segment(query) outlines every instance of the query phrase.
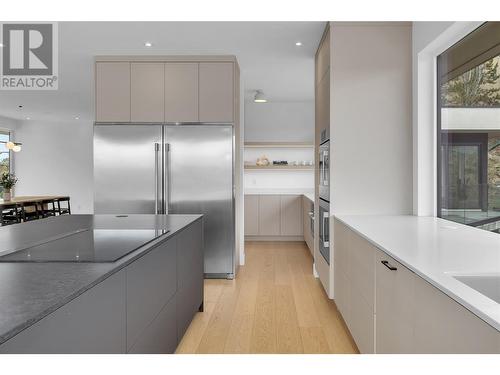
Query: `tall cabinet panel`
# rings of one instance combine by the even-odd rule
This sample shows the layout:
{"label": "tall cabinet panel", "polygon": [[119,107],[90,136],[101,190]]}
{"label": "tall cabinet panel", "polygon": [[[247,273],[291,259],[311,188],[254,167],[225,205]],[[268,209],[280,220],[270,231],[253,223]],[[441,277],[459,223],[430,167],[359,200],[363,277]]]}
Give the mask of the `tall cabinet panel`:
{"label": "tall cabinet panel", "polygon": [[146,63],[140,62],[131,64],[131,122],[159,122],[163,121],[164,113],[164,94],[165,90],[164,79],[164,63]]}
{"label": "tall cabinet panel", "polygon": [[314,254],[315,264],[315,268],[318,274],[322,284],[329,298],[333,298],[334,286],[333,263],[332,258],[334,259],[332,240],[329,241],[329,246],[330,264],[327,263],[321,252],[326,250],[320,236],[320,230],[324,230],[321,224],[324,223],[323,217],[319,217],[326,211],[331,212],[329,203],[324,203],[320,211],[319,187],[321,183],[320,174],[320,170],[329,174],[329,171],[325,171],[320,164],[320,144],[329,139],[330,119],[330,90],[331,86],[330,73],[330,46],[331,34],[329,25],[326,25],[323,35],[315,55],[315,153],[316,157],[315,166],[315,193],[316,197],[315,206],[315,250]]}
{"label": "tall cabinet panel", "polygon": [[234,63],[208,62],[199,63],[199,122],[233,122],[234,118]]}
{"label": "tall cabinet panel", "polygon": [[196,122],[199,120],[198,111],[198,63],[165,63],[165,122]]}
{"label": "tall cabinet panel", "polygon": [[131,87],[130,74],[131,64],[128,62],[98,62],[96,65],[96,121],[101,122],[129,122],[131,118],[130,113]]}

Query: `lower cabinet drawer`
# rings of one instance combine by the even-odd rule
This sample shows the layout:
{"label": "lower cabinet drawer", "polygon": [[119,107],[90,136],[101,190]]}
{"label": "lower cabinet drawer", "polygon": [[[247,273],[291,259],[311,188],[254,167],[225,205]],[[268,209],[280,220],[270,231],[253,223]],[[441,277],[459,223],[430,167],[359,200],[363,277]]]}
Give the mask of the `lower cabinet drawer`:
{"label": "lower cabinet drawer", "polygon": [[359,351],[363,354],[374,354],[374,323],[375,325],[373,306],[361,295],[357,289],[351,287],[350,300],[350,305],[349,318],[347,323],[350,331],[358,347]]}
{"label": "lower cabinet drawer", "polygon": [[128,353],[133,354],[170,354],[175,352],[177,344],[176,303],[176,297],[174,296],[161,310],[157,317],[153,321],[150,325],[146,327],[139,337],[129,350]]}
{"label": "lower cabinet drawer", "polygon": [[127,348],[130,349],[142,333],[152,322],[166,303],[170,300],[175,293],[177,288],[177,278],[176,253],[177,239],[173,238],[160,245],[136,261],[126,268],[127,276]]}
{"label": "lower cabinet drawer", "polygon": [[177,334],[179,342],[180,342],[191,322],[194,316],[198,311],[203,300],[203,287],[201,287],[195,283],[194,283],[189,286],[186,286],[178,291],[176,296],[177,300]]}
{"label": "lower cabinet drawer", "polygon": [[500,354],[500,333],[460,304],[420,277],[416,277],[415,286],[414,353],[446,353],[457,354],[492,353]]}

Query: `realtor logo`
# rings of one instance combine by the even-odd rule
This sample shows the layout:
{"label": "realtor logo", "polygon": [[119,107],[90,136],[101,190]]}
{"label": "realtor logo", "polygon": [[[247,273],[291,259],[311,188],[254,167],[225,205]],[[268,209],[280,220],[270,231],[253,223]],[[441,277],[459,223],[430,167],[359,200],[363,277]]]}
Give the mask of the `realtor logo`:
{"label": "realtor logo", "polygon": [[0,78],[0,89],[5,90],[54,90],[58,88],[57,63],[57,23],[2,23],[0,40],[2,44],[0,50],[1,57]]}

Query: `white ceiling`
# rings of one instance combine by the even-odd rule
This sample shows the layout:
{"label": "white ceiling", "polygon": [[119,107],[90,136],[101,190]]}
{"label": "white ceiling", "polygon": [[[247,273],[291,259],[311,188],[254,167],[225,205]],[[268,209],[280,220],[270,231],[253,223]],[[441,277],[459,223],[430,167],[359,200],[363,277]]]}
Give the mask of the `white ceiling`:
{"label": "white ceiling", "polygon": [[[16,119],[49,120],[68,120],[78,116],[82,119],[93,119],[93,59],[95,55],[145,54],[149,55],[184,54],[230,54],[238,56],[246,99],[250,99],[255,89],[262,89],[270,101],[312,101],[314,97],[314,54],[324,28],[324,22],[60,22],[59,27],[59,89],[55,91],[0,91],[0,115]],[[144,41],[152,41],[153,47],[148,49],[144,45]],[[300,48],[295,45],[296,40],[304,43]],[[23,105],[23,110],[18,109],[18,105]]]}

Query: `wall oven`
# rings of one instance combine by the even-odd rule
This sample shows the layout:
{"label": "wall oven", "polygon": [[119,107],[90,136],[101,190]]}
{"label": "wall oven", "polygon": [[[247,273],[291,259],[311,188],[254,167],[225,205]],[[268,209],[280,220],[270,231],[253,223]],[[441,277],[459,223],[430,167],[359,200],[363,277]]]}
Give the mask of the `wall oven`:
{"label": "wall oven", "polygon": [[330,175],[330,141],[328,140],[319,145],[319,198],[324,200],[328,203],[330,200],[330,189],[329,185]]}
{"label": "wall oven", "polygon": [[322,199],[320,199],[319,202],[319,250],[322,256],[329,265],[330,263],[330,254],[329,237],[330,239],[329,230],[329,218],[330,216],[329,209],[330,204]]}

